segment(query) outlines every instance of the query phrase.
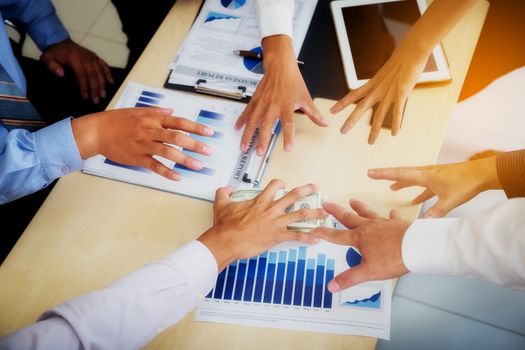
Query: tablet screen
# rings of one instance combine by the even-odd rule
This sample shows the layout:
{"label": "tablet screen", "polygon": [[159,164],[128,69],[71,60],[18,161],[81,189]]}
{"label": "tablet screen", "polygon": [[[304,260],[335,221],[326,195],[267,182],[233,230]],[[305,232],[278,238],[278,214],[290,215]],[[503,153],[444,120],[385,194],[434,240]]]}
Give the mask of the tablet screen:
{"label": "tablet screen", "polygon": [[[408,0],[348,7],[342,8],[342,12],[358,80],[370,79],[388,59],[411,27],[421,16],[416,0]],[[437,66],[432,53],[423,72],[437,71]]]}

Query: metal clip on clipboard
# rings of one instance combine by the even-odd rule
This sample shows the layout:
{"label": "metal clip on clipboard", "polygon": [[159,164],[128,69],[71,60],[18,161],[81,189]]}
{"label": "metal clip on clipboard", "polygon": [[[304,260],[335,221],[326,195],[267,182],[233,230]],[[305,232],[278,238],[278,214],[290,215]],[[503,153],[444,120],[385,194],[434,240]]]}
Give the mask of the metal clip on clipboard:
{"label": "metal clip on clipboard", "polygon": [[208,82],[204,79],[200,79],[195,83],[194,90],[197,92],[208,94],[216,96],[234,99],[241,101],[247,99],[246,91],[246,87],[242,86],[229,86],[222,83],[218,83]]}

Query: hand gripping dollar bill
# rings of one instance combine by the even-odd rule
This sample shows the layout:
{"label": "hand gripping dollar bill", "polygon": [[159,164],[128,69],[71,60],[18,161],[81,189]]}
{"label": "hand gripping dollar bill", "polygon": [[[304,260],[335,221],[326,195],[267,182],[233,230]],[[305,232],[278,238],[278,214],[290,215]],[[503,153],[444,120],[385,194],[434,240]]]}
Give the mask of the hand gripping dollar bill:
{"label": "hand gripping dollar bill", "polygon": [[[324,219],[303,219],[287,226],[289,230],[305,232],[309,232],[313,229],[319,227],[325,227],[332,228],[332,218],[331,216]],[[315,192],[299,200],[284,210],[287,213],[299,210],[303,208],[312,209],[322,208],[323,199],[321,194],[319,192]],[[246,189],[236,191],[231,194],[230,198],[235,201],[243,201],[250,200],[258,196],[263,190],[261,189]],[[281,190],[278,191],[275,199],[279,199],[287,194],[290,190]]]}

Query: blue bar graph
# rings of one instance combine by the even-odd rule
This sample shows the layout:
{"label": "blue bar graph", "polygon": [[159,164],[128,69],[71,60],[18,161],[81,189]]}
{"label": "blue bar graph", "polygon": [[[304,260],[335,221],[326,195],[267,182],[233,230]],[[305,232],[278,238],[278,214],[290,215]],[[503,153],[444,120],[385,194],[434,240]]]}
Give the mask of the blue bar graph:
{"label": "blue bar graph", "polygon": [[271,303],[272,301],[273,288],[275,276],[275,270],[277,259],[277,253],[271,252],[270,252],[269,256],[269,260],[266,280],[264,293],[264,297],[263,302],[266,303]]}
{"label": "blue bar graph", "polygon": [[293,305],[297,306],[302,305],[303,288],[305,275],[306,253],[306,247],[299,247],[299,259],[297,265],[297,269],[295,281],[296,283],[294,294],[294,300]]}
{"label": "blue bar graph", "polygon": [[245,274],[246,273],[247,261],[242,259],[239,263],[239,265],[236,283],[234,295],[234,300],[241,301],[244,288]]}
{"label": "blue bar graph", "polygon": [[255,288],[253,300],[255,302],[261,302],[262,300],[262,294],[264,283],[265,275],[267,264],[267,253],[263,253],[259,258]]}
{"label": "blue bar graph", "polygon": [[207,295],[207,299],[224,300],[230,300],[241,302],[268,303],[266,304],[322,308],[332,309],[332,295],[327,289],[328,282],[334,278],[335,260],[329,258],[324,254],[319,254],[314,258],[307,258],[307,247],[301,246],[297,248],[272,252],[265,252],[259,256],[234,262],[218,275],[215,288]]}

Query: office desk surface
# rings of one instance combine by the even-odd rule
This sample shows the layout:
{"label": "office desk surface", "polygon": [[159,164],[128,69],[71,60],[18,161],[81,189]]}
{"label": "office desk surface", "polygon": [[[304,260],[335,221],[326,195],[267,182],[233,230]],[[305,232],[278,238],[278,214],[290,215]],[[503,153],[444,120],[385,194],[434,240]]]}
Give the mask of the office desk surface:
{"label": "office desk surface", "polygon": [[[124,274],[162,257],[197,236],[208,227],[212,219],[211,203],[75,172],[60,180],[0,269],[0,337],[31,323],[45,310],[72,297],[103,287]],[[415,219],[418,208],[408,203],[419,191],[412,189],[396,192],[389,191],[387,182],[369,180],[366,175],[367,168],[374,167],[429,164],[435,161],[446,129],[448,117],[459,95],[488,7],[488,2],[480,1],[443,42],[453,79],[450,84],[417,88],[410,98],[400,135],[392,137],[384,130],[374,146],[367,145],[370,114],[366,115],[348,135],[344,136],[337,132],[349,110],[332,117],[328,111],[333,101],[317,100],[316,104],[332,124],[327,128],[317,128],[305,116],[297,115],[297,134],[294,152],[284,153],[281,144],[275,150],[265,182],[272,178],[282,178],[290,186],[313,182],[320,184],[322,191],[333,201],[345,205],[350,197],[362,199],[385,215],[391,207],[399,209],[406,218]],[[372,349],[376,339],[370,338],[194,322],[191,314],[181,322],[160,335],[147,347],[153,349],[269,349]],[[193,0],[179,0],[166,19],[128,78],[146,84],[162,86],[167,74],[167,66],[182,41],[198,10],[200,2]]]}

